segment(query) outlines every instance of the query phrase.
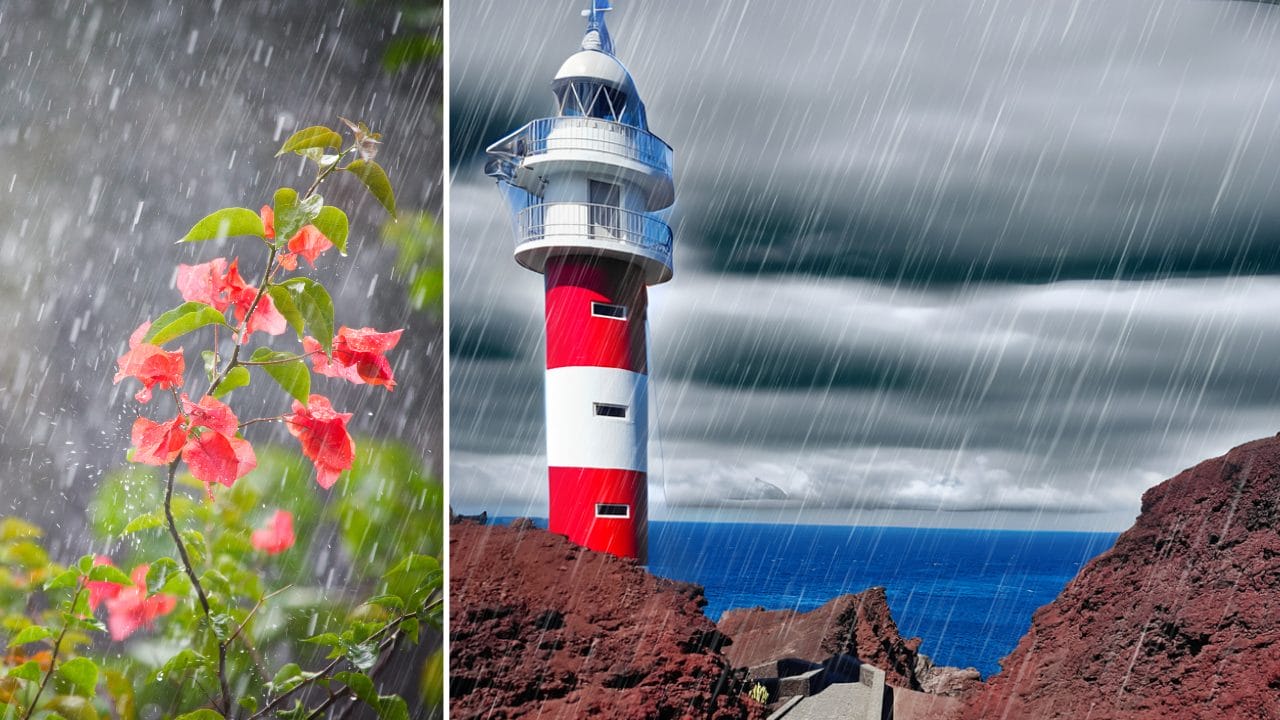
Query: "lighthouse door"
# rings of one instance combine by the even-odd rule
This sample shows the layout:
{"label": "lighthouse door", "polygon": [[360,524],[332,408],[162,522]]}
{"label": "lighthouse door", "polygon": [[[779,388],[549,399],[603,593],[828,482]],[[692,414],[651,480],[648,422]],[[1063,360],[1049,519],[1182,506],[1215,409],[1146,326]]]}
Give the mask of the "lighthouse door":
{"label": "lighthouse door", "polygon": [[615,240],[619,239],[619,208],[621,201],[620,186],[616,184],[593,180],[589,180],[590,221],[590,236],[594,239],[608,239]]}

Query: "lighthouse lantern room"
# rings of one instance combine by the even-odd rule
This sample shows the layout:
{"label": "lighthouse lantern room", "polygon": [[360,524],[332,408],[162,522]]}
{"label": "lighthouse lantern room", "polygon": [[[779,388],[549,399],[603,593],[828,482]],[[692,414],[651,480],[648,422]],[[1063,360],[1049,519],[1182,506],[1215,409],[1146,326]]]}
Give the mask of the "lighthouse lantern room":
{"label": "lighthouse lantern room", "polygon": [[630,74],[616,57],[605,21],[608,0],[593,0],[581,49],[563,62],[552,84],[558,115],[533,121],[489,147],[486,173],[498,181],[511,206],[516,237],[515,260],[545,277],[546,360],[545,391],[550,530],[591,549],[647,560],[647,288],[672,277],[672,233],[664,218],[674,200],[672,148],[648,130],[646,112]]}

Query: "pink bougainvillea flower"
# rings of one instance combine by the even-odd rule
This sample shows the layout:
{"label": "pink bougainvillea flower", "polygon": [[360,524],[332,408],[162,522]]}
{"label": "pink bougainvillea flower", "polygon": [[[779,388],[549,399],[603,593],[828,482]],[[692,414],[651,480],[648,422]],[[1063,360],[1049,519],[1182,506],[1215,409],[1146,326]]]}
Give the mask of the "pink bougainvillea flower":
{"label": "pink bougainvillea flower", "polygon": [[[91,610],[95,610],[103,602],[117,597],[124,587],[116,583],[104,581],[86,581],[86,586],[89,591],[89,605]],[[111,558],[100,555],[95,557],[92,565],[113,565]]]}
{"label": "pink bougainvillea flower", "polygon": [[312,225],[306,225],[286,244],[289,251],[303,257],[314,269],[316,258],[323,253],[334,246],[330,240],[318,229]]}
{"label": "pink bougainvillea flower", "polygon": [[245,475],[256,467],[256,457],[251,445],[245,439],[224,435],[214,431],[205,431],[191,438],[182,449],[182,457],[195,477],[210,485],[217,483],[230,488],[237,479]]}
{"label": "pink bougainvillea flower", "polygon": [[176,607],[176,597],[164,594],[147,595],[146,576],[149,568],[146,564],[136,566],[130,575],[135,585],[121,588],[114,597],[105,599],[108,616],[108,629],[113,640],[120,641],[126,639],[140,628],[150,627],[158,617],[168,614]]}
{"label": "pink bougainvillea flower", "polygon": [[134,450],[131,462],[150,465],[161,466],[167,465],[177,458],[187,440],[187,431],[183,424],[183,420],[180,416],[163,423],[158,423],[144,417],[139,417],[134,423],[131,434],[131,440]]}
{"label": "pink bougainvillea flower", "polygon": [[383,385],[388,391],[395,387],[394,376],[385,354],[395,347],[403,331],[379,332],[371,328],[352,329],[344,326],[340,328],[338,334],[333,340],[332,359],[325,356],[318,341],[309,336],[303,339],[304,350],[310,355],[315,372],[323,375],[345,379],[355,384]]}
{"label": "pink bougainvillea flower", "polygon": [[216,398],[207,395],[201,398],[198,403],[192,403],[185,393],[180,398],[183,411],[187,416],[192,427],[202,426],[228,437],[234,436],[238,430],[238,420],[231,408]]}
{"label": "pink bougainvillea flower", "polygon": [[[252,316],[250,316],[241,339],[243,345],[252,333],[259,330],[273,336],[284,333],[287,329],[287,322],[283,315],[276,309],[270,296],[264,293],[259,300]],[[231,302],[234,306],[233,314],[237,323],[243,323],[258,294],[258,289],[246,283],[238,272],[238,257],[228,267],[225,281]]]}
{"label": "pink bougainvillea flower", "polygon": [[291,272],[297,269],[297,255],[286,251],[281,251],[277,257],[280,267],[287,271]]}
{"label": "pink bougainvillea flower", "polygon": [[295,538],[292,513],[284,510],[277,510],[265,527],[253,530],[251,541],[254,547],[272,555],[278,554],[292,547],[295,542]]}
{"label": "pink bougainvillea flower", "polygon": [[129,340],[130,349],[117,359],[118,371],[114,379],[115,384],[128,377],[136,378],[143,384],[143,388],[134,396],[137,401],[146,404],[151,398],[153,388],[168,389],[182,386],[185,363],[181,347],[175,351],[167,351],[157,345],[142,341],[151,326],[151,322],[145,322],[134,331]]}
{"label": "pink bougainvillea flower", "polygon": [[327,490],[335,483],[341,473],[351,467],[354,459],[354,443],[347,430],[346,425],[352,414],[335,412],[328,399],[321,395],[311,394],[307,406],[295,400],[292,405],[293,413],[284,417],[290,433],[300,440],[304,455],[310,459],[316,467],[318,484]]}
{"label": "pink bougainvillea flower", "polygon": [[272,207],[268,205],[263,205],[260,211],[260,216],[264,226],[265,231],[264,236],[267,239],[275,239],[274,220],[274,211]]}
{"label": "pink bougainvillea flower", "polygon": [[181,455],[194,476],[206,483],[211,497],[213,483],[229,486],[256,467],[256,455],[248,441],[237,436],[238,420],[229,406],[208,395],[195,404],[184,394],[179,398],[183,414],[165,423],[157,423],[147,418],[137,418],[133,428],[134,462],[153,465],[167,465]]}
{"label": "pink bougainvillea flower", "polygon": [[225,312],[231,303],[231,287],[227,284],[228,264],[225,258],[216,258],[208,262],[194,265],[179,264],[177,274],[176,285],[184,300],[188,302],[198,302],[210,305],[221,312]]}

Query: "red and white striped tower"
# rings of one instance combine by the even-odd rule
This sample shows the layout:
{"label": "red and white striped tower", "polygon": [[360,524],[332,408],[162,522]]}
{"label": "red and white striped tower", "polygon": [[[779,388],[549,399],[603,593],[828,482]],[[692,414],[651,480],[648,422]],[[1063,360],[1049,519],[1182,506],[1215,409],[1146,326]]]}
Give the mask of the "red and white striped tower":
{"label": "red and white striped tower", "polygon": [[550,489],[550,529],[590,549],[647,560],[647,286],[665,282],[672,277],[672,233],[664,218],[674,200],[672,148],[648,131],[645,110],[628,70],[615,58],[603,14],[610,9],[607,0],[592,0],[582,47],[561,66],[552,84],[559,115],[534,121],[491,146],[486,173],[498,180],[512,206],[517,240],[515,260],[546,277],[546,426]]}

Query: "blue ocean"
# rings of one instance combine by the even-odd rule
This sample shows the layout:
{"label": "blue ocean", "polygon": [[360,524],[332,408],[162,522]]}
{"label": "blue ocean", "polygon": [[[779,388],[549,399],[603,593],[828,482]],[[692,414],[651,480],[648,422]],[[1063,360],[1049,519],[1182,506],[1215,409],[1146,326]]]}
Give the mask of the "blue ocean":
{"label": "blue ocean", "polygon": [[650,525],[650,569],[655,575],[702,584],[709,602],[705,613],[715,621],[727,609],[760,606],[770,609],[812,610],[838,595],[876,586],[885,586],[890,607],[903,637],[922,637],[921,651],[943,665],[977,668],[985,678],[999,670],[999,661],[1012,650],[1028,628],[1035,610],[1053,600],[1086,562],[1112,546],[1116,533],[1043,532],[877,527],[799,526],[755,524],[655,522]]}
{"label": "blue ocean", "polygon": [[[902,637],[921,637],[921,651],[941,665],[977,668],[985,678],[999,671],[999,661],[1011,651],[1030,625],[1034,611],[1053,600],[1086,562],[1113,546],[1117,533],[1102,533],[717,523],[651,522],[649,570],[659,576],[695,583],[705,587],[708,617],[716,621],[727,609],[751,608],[811,610],[839,595],[883,585]],[[493,522],[504,525],[512,518],[497,518]],[[545,518],[534,522],[545,529]]]}

